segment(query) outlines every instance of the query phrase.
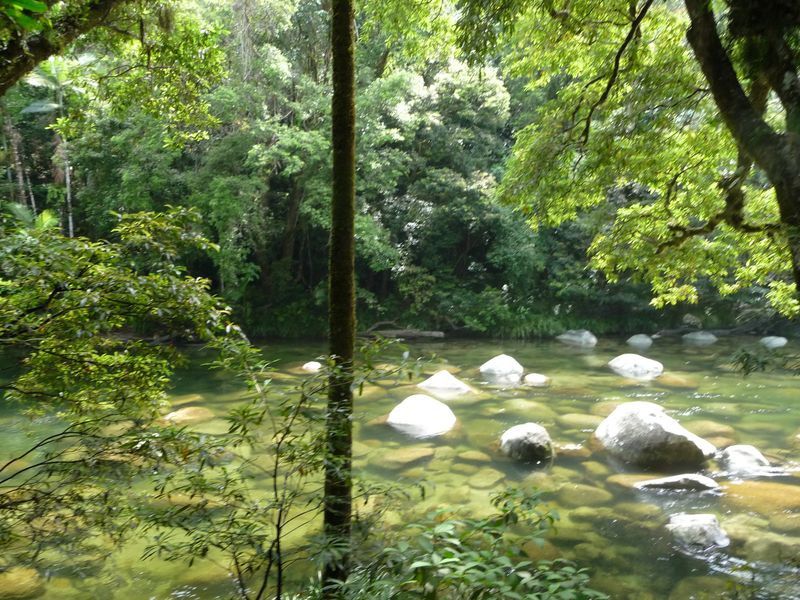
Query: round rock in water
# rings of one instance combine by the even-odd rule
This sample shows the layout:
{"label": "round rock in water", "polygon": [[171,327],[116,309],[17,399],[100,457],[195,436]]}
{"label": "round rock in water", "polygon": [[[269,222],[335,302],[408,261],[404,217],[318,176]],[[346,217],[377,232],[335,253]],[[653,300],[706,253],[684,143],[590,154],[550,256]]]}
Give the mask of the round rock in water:
{"label": "round rock in water", "polygon": [[472,389],[465,383],[458,379],[446,370],[440,370],[424,381],[418,384],[419,387],[433,393],[448,396],[455,396],[472,392]]}
{"label": "round rock in water", "polygon": [[516,460],[527,462],[540,462],[550,460],[553,455],[552,441],[546,429],[535,423],[524,423],[510,428],[502,434],[500,446],[503,453]]}
{"label": "round rock in water", "polygon": [[638,349],[645,350],[649,348],[653,343],[653,339],[649,335],[643,334],[636,334],[627,339],[626,343],[630,346]]}
{"label": "round rock in water", "polygon": [[683,341],[686,343],[698,346],[704,346],[711,345],[717,342],[718,338],[712,333],[704,331],[697,331],[689,333],[682,336]]}
{"label": "round rock in water", "polygon": [[718,490],[720,487],[716,481],[708,477],[698,474],[683,474],[669,477],[647,480],[636,483],[634,487],[638,489],[657,489],[674,490],[701,491]]}
{"label": "round rock in water", "polygon": [[322,367],[321,363],[317,361],[310,361],[302,365],[301,370],[311,373],[316,373],[320,371]]}
{"label": "round rock in water", "polygon": [[636,354],[628,353],[617,356],[607,364],[614,372],[624,377],[640,380],[647,381],[657,378],[663,373],[663,365],[659,362]]}
{"label": "round rock in water", "polygon": [[721,467],[731,475],[758,475],[763,474],[770,469],[770,463],[757,448],[751,445],[740,444],[730,446],[719,452],[717,459]]}
{"label": "round rock in water", "polygon": [[666,528],[670,531],[678,542],[694,549],[704,549],[714,547],[725,547],[729,545],[730,540],[726,532],[722,529],[716,516],[712,514],[696,514],[680,513],[671,516]]}
{"label": "round rock in water", "polygon": [[524,384],[534,387],[546,387],[550,385],[551,379],[545,375],[537,373],[528,373],[524,378]]}
{"label": "round rock in water", "polygon": [[401,432],[416,438],[424,438],[438,436],[451,430],[456,422],[456,417],[450,408],[443,403],[429,396],[421,394],[416,394],[406,398],[391,411],[386,422],[394,428]]}
{"label": "round rock in water", "polygon": [[512,357],[504,354],[501,354],[494,357],[480,366],[480,373],[491,381],[498,383],[513,384],[519,383],[524,370],[521,364]]}
{"label": "round rock in water", "polygon": [[597,338],[590,331],[583,329],[578,330],[569,330],[562,334],[556,337],[556,339],[566,344],[580,347],[589,348],[594,347],[597,343]]}
{"label": "round rock in water", "polygon": [[787,345],[788,339],[784,337],[778,336],[767,336],[760,339],[759,342],[762,346],[770,350],[781,348]]}
{"label": "round rock in water", "polygon": [[597,427],[594,435],[608,453],[624,462],[645,468],[676,469],[685,467],[698,468],[708,459],[715,455],[716,449],[712,444],[688,431],[664,412],[663,407],[649,402],[638,401],[621,404]]}

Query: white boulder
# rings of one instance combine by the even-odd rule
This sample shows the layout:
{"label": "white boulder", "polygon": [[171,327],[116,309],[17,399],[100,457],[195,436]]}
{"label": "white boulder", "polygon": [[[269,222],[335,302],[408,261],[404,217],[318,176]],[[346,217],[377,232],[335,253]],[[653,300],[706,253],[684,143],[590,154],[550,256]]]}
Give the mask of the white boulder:
{"label": "white boulder", "polygon": [[480,366],[479,370],[482,375],[491,381],[496,383],[511,384],[518,384],[524,370],[521,364],[512,357],[505,354],[501,354],[494,357]]}
{"label": "white boulder", "polygon": [[646,381],[654,379],[661,375],[664,369],[662,363],[636,354],[627,353],[618,356],[610,361],[608,365],[614,372],[624,377]]}
{"label": "white boulder", "polygon": [[311,373],[315,373],[319,372],[322,368],[322,364],[317,361],[310,361],[302,365],[301,370]]}
{"label": "white boulder", "polygon": [[540,462],[550,460],[553,455],[552,441],[546,429],[540,425],[530,422],[511,427],[502,434],[500,443],[501,451],[513,459],[528,462]]}
{"label": "white boulder", "polygon": [[421,394],[415,394],[406,398],[391,411],[387,419],[388,424],[399,431],[416,438],[424,438],[438,436],[451,430],[456,422],[456,417],[450,408],[443,403],[429,396]]}
{"label": "white boulder", "polygon": [[542,374],[536,373],[530,373],[525,376],[523,381],[525,385],[536,387],[546,387],[550,385],[551,379],[547,376]]}
{"label": "white boulder", "polygon": [[583,329],[578,330],[569,330],[562,334],[556,337],[556,339],[566,344],[580,347],[589,348],[594,347],[597,343],[597,338],[590,331]]}
{"label": "white boulder", "polygon": [[686,343],[698,346],[704,346],[711,345],[717,342],[718,338],[713,333],[705,331],[697,331],[689,333],[682,336],[683,341]]}
{"label": "white boulder", "polygon": [[768,336],[760,338],[759,343],[767,349],[770,350],[781,348],[787,345],[788,339],[784,337],[780,336]]}
{"label": "white boulder", "polygon": [[676,490],[699,491],[718,490],[720,487],[716,481],[706,476],[698,474],[683,474],[673,476],[642,481],[633,485],[638,489],[657,489]]}
{"label": "white boulder", "polygon": [[671,516],[666,528],[670,531],[678,542],[695,549],[703,549],[713,547],[725,547],[729,545],[730,540],[726,532],[722,529],[716,516],[711,514],[696,514],[680,513]]}
{"label": "white boulder", "polygon": [[417,386],[429,392],[445,397],[457,396],[463,394],[472,392],[472,389],[466,384],[445,370],[440,370],[424,381]]}
{"label": "white boulder", "polygon": [[645,350],[649,348],[653,343],[653,339],[649,335],[643,334],[636,334],[627,339],[626,343],[630,346],[641,350]]}
{"label": "white boulder", "polygon": [[770,470],[770,463],[757,448],[751,445],[740,444],[730,446],[726,448],[718,453],[717,460],[722,468],[730,475],[755,475],[762,474]]}
{"label": "white boulder", "polygon": [[665,413],[661,406],[648,402],[636,401],[619,405],[597,428],[594,435],[609,454],[624,462],[646,468],[662,468],[699,467],[709,458],[715,455],[716,449],[713,445],[685,429],[676,421]]}

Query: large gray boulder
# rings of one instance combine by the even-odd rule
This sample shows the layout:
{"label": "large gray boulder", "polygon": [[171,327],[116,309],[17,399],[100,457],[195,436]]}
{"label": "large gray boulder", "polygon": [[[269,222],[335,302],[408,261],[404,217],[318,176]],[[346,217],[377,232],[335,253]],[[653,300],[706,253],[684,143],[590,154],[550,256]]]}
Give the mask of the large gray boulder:
{"label": "large gray boulder", "polygon": [[649,335],[643,334],[636,334],[627,339],[626,343],[630,346],[641,350],[645,350],[649,348],[653,343],[653,339]]}
{"label": "large gray boulder", "polygon": [[726,532],[722,529],[716,516],[711,514],[696,514],[681,513],[672,515],[666,527],[678,542],[693,549],[705,549],[713,547],[725,547],[729,545],[730,540]]}
{"label": "large gray boulder", "polygon": [[767,336],[762,338],[758,341],[762,346],[769,350],[781,348],[787,345],[788,339],[784,337],[780,336]]}
{"label": "large gray boulder", "polygon": [[769,461],[758,449],[751,445],[740,444],[730,446],[719,452],[717,456],[717,460],[720,465],[729,475],[748,476],[755,476],[765,474],[771,470]]}
{"label": "large gray boulder", "polygon": [[715,343],[719,340],[713,333],[705,331],[696,331],[694,332],[688,333],[682,336],[682,338],[685,343],[697,346],[707,346]]}
{"label": "large gray boulder", "polygon": [[590,348],[594,347],[597,343],[597,338],[590,331],[583,329],[578,330],[569,330],[562,334],[556,337],[556,339],[566,344],[579,347]]}
{"label": "large gray boulder", "polygon": [[489,382],[514,385],[519,383],[523,373],[524,369],[521,364],[512,357],[505,354],[501,354],[494,357],[479,367],[480,372]]}
{"label": "large gray boulder", "polygon": [[401,432],[416,438],[426,438],[441,435],[451,430],[456,422],[456,417],[450,408],[443,403],[429,396],[421,394],[416,394],[406,398],[391,411],[386,422],[391,426]]}
{"label": "large gray boulder", "polygon": [[553,448],[552,441],[546,429],[540,425],[530,422],[511,427],[502,434],[500,445],[502,452],[513,459],[525,462],[541,462],[549,460],[553,457]]}
{"label": "large gray boulder", "polygon": [[648,381],[656,378],[662,374],[664,369],[662,363],[633,353],[628,353],[617,356],[607,364],[613,371],[621,376],[642,381]]}
{"label": "large gray boulder", "polygon": [[663,407],[649,402],[638,401],[621,404],[597,427],[594,435],[610,455],[624,462],[644,468],[675,469],[686,467],[698,468],[708,459],[715,455],[716,449],[713,445],[688,431],[664,412]]}
{"label": "large gray boulder", "polygon": [[424,381],[417,386],[427,391],[445,398],[452,397],[472,392],[470,386],[458,379],[449,372],[445,370],[440,370]]}

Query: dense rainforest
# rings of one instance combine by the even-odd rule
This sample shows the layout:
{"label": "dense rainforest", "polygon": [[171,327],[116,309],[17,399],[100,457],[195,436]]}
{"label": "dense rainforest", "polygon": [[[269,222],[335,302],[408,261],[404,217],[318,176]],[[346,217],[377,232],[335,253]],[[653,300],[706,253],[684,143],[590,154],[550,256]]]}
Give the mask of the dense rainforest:
{"label": "dense rainforest", "polygon": [[[42,62],[3,98],[5,197],[36,212],[48,209],[58,215],[64,232],[102,240],[110,235],[118,214],[177,206],[198,208],[203,214],[203,233],[220,248],[215,254],[187,256],[192,273],[211,279],[214,290],[235,307],[237,317],[251,336],[319,336],[325,332],[330,146],[330,58],[326,9],[318,2],[243,2],[149,7],[138,20],[124,21],[76,45],[69,54]],[[358,143],[356,245],[358,315],[363,330],[382,320],[409,327],[494,336],[531,337],[588,325],[601,332],[650,330],[653,319],[677,322],[686,309],[655,316],[647,284],[624,277],[612,284],[599,268],[586,268],[586,253],[595,236],[610,225],[615,208],[628,206],[648,192],[630,185],[607,186],[607,204],[579,210],[577,220],[532,229],[522,213],[495,200],[517,132],[527,125],[567,82],[557,79],[540,86],[499,57],[478,65],[458,56],[453,38],[443,34],[425,46],[406,44],[367,13],[360,14],[357,66]],[[702,284],[705,306],[694,311],[711,325],[726,325],[764,294],[752,288],[733,301],[719,302],[710,285]]]}
{"label": "dense rainforest", "polygon": [[800,302],[800,13],[792,0],[456,0],[233,0],[0,0],[0,410],[0,598],[389,599],[800,598],[800,502],[795,338]]}

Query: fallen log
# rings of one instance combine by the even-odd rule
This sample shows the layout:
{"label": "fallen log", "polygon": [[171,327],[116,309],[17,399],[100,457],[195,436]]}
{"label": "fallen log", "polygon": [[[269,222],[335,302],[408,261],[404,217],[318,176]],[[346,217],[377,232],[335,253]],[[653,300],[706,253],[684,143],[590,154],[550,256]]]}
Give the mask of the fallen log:
{"label": "fallen log", "polygon": [[429,331],[413,329],[394,329],[390,330],[379,330],[363,332],[361,336],[377,337],[392,338],[397,339],[401,338],[405,339],[422,338],[444,338],[445,336],[444,332],[438,331]]}

